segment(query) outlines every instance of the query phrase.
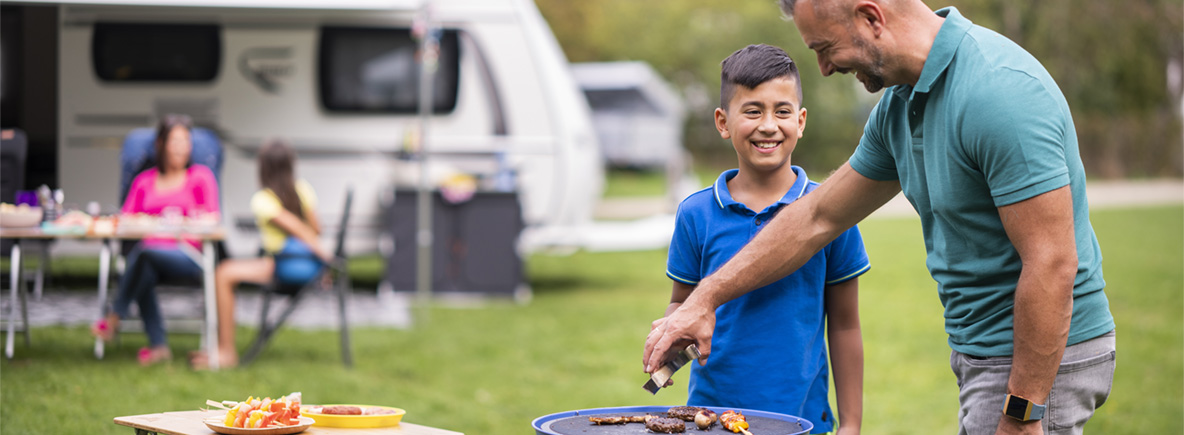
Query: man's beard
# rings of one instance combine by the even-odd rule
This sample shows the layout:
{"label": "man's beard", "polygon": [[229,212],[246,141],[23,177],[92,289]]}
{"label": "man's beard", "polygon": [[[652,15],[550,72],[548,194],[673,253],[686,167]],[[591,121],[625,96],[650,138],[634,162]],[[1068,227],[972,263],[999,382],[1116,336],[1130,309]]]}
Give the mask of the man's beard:
{"label": "man's beard", "polygon": [[882,52],[876,47],[868,43],[859,37],[855,37],[853,42],[855,46],[859,48],[870,57],[871,61],[869,65],[865,65],[853,68],[857,73],[863,75],[865,80],[861,81],[868,92],[873,93],[877,92],[885,87],[884,74],[885,65]]}

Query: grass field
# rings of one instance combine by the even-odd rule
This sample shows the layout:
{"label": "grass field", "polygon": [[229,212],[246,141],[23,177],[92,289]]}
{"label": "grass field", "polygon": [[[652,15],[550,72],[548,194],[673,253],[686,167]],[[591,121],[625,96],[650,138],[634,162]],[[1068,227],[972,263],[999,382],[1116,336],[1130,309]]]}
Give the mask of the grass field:
{"label": "grass field", "polygon": [[[533,418],[550,413],[590,407],[677,404],[685,400],[685,374],[676,375],[676,386],[652,396],[642,390],[641,347],[650,321],[664,309],[670,284],[664,276],[664,251],[626,253],[581,254],[565,257],[535,256],[529,259],[529,274],[536,296],[529,305],[493,304],[477,309],[432,308],[429,321],[410,330],[354,329],[356,367],[350,370],[340,366],[335,332],[284,331],[253,367],[214,373],[193,372],[180,362],[144,369],[135,365],[134,350],[144,344],[143,336],[131,335],[103,361],[93,359],[89,334],[82,328],[34,328],[32,348],[18,347],[17,359],[0,362],[0,432],[7,435],[53,433],[128,434],[131,429],[111,424],[112,417],[200,408],[206,399],[238,400],[250,395],[279,395],[302,390],[307,402],[372,403],[407,408],[406,421],[476,434],[527,434]],[[1177,207],[1095,212],[1092,218],[1103,248],[1107,292],[1118,324],[1119,358],[1113,394],[1086,429],[1089,434],[1184,434],[1184,232],[1184,209]],[[874,267],[861,281],[861,302],[866,353],[865,434],[955,433],[956,393],[935,285],[925,271],[919,224],[915,219],[869,221],[861,226]],[[196,336],[178,335],[171,339],[178,354],[197,347]],[[254,332],[242,327],[240,349]]]}

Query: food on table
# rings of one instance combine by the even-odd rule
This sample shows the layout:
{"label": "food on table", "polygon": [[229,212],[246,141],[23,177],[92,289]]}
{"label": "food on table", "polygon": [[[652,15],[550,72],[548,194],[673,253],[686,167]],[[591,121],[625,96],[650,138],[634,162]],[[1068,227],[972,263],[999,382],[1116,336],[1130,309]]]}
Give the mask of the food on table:
{"label": "food on table", "polygon": [[270,398],[259,399],[252,396],[241,402],[227,402],[230,406],[223,421],[223,426],[239,428],[261,428],[291,426],[299,424],[301,393],[297,392],[274,400]]}
{"label": "food on table", "polygon": [[400,411],[391,408],[375,407],[369,407],[363,410],[362,415],[389,415],[398,414]]}
{"label": "food on table", "polygon": [[740,412],[729,410],[720,415],[719,419],[724,428],[736,433],[743,433],[746,435],[750,435],[752,434],[748,431],[749,425],[744,416]]}
{"label": "food on table", "polygon": [[325,406],[321,408],[319,412],[314,412],[316,413],[334,415],[362,415],[363,413],[361,408],[356,406],[338,405],[331,406]]}
{"label": "food on table", "polygon": [[84,212],[77,210],[70,210],[53,221],[54,226],[65,227],[89,227],[93,220],[92,216]]}
{"label": "food on table", "polygon": [[0,203],[0,212],[6,213],[25,212],[31,211],[31,207],[27,204],[21,203],[23,204],[16,205],[8,203]]}
{"label": "food on table", "polygon": [[707,409],[702,409],[696,413],[694,417],[694,421],[700,430],[705,430],[709,428],[717,421],[718,417],[715,412]]}
{"label": "food on table", "polygon": [[678,407],[673,407],[668,410],[668,415],[673,418],[677,418],[684,421],[693,421],[696,414],[704,408],[689,406],[676,406]]}
{"label": "food on table", "polygon": [[99,217],[94,220],[94,224],[92,226],[92,232],[96,235],[105,236],[114,234],[117,224],[117,218],[111,217]]}
{"label": "food on table", "polygon": [[655,417],[655,416],[646,414],[648,415],[623,416],[607,417],[589,417],[589,421],[597,425],[623,424],[630,423],[645,423],[647,419]]}
{"label": "food on table", "polygon": [[125,233],[130,232],[151,232],[157,228],[159,219],[156,216],[144,213],[136,213],[132,214],[123,214],[119,216],[119,225],[118,230]]}
{"label": "food on table", "polygon": [[685,432],[685,425],[683,421],[677,418],[665,417],[654,417],[646,420],[645,425],[648,430],[658,433],[680,433]]}
{"label": "food on table", "polygon": [[34,227],[40,225],[42,220],[42,214],[40,207],[32,207],[28,204],[23,203],[18,205],[6,203],[0,203],[0,225],[7,227]]}

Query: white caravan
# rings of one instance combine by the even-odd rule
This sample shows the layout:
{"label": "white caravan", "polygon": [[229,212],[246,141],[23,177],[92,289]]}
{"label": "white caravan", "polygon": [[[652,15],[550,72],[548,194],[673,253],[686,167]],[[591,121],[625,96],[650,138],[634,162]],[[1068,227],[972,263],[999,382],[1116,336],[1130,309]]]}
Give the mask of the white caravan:
{"label": "white caravan", "polygon": [[[250,1],[212,0],[53,1],[60,10],[58,175],[68,200],[98,200],[106,204],[118,203],[120,143],[131,129],[151,126],[164,113],[188,113],[198,124],[212,126],[223,139],[222,200],[230,253],[250,256],[258,247],[256,234],[237,225],[253,221],[248,200],[258,186],[255,153],[271,137],[286,137],[299,154],[298,176],[308,179],[318,192],[323,223],[332,235],[347,184],[355,189],[349,248],[353,252],[377,250],[382,200],[393,186],[417,182],[418,163],[404,157],[417,132],[418,85],[412,25],[423,9],[424,0]],[[433,21],[442,29],[438,72],[433,86],[435,111],[428,125],[428,142],[435,164],[429,172],[436,179],[455,172],[477,174],[485,187],[507,179],[494,174],[516,173],[511,188],[518,191],[531,247],[563,244],[564,229],[587,224],[603,184],[602,163],[586,100],[571,77],[565,57],[541,14],[531,0],[430,0]]]}

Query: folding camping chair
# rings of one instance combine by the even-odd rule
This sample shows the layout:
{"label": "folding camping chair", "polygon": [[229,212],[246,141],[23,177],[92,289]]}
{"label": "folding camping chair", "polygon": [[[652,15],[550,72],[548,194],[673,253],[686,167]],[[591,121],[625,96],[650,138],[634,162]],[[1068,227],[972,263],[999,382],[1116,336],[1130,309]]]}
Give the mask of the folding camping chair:
{"label": "folding camping chair", "polygon": [[[336,294],[338,302],[339,326],[341,337],[341,348],[344,364],[348,367],[352,367],[352,360],[349,339],[348,322],[346,310],[347,296],[351,289],[348,277],[347,260],[344,245],[349,219],[353,193],[352,188],[347,188],[343,212],[335,240],[336,244],[332,262],[323,270],[322,275],[302,285],[285,285],[276,277],[262,289],[262,304],[259,331],[253,343],[240,361],[243,366],[249,365],[259,354],[279,329],[298,306],[300,301],[313,289],[318,288],[326,273],[333,277],[333,290]],[[287,296],[288,305],[275,321],[269,320],[269,312],[272,299],[278,296]],[[282,254],[277,254],[276,261],[282,260]]]}

